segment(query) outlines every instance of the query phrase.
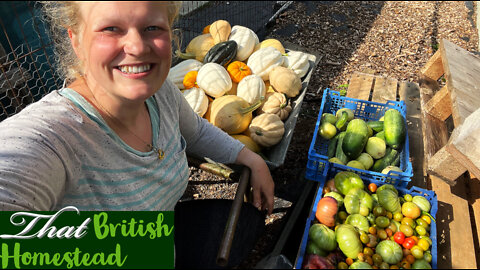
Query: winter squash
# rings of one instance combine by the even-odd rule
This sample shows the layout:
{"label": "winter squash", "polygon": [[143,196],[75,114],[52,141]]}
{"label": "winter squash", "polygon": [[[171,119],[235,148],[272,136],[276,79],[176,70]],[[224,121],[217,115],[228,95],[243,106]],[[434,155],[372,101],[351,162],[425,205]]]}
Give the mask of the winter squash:
{"label": "winter squash", "polygon": [[202,31],[202,34],[209,34],[210,32],[210,25],[207,25],[207,27],[206,25]]}
{"label": "winter squash", "polygon": [[187,59],[193,59],[193,58],[199,61],[203,61],[204,58],[207,53],[215,44],[211,34],[202,34],[192,39],[187,46],[185,53],[181,53],[181,52],[177,50],[176,54],[178,58]]}
{"label": "winter squash", "polygon": [[236,58],[235,59],[239,61],[242,61],[248,58],[252,53],[256,43],[255,34],[252,30],[248,28],[243,26],[236,25],[232,27],[232,29],[229,38],[230,41],[235,41],[238,45]]}
{"label": "winter squash", "polygon": [[264,40],[255,46],[254,51],[254,52],[262,48],[268,47],[272,47],[276,49],[283,54],[285,54],[285,49],[280,41],[276,39],[268,39]]}
{"label": "winter squash", "polygon": [[232,82],[232,88],[226,93],[224,94],[227,95],[237,95],[237,93],[238,83]]}
{"label": "winter squash", "polygon": [[211,62],[214,63],[218,63],[219,65],[224,66],[228,65],[235,57],[237,52],[237,45],[235,41],[224,41],[226,42],[221,42],[215,45],[208,51],[203,60],[203,64]]}
{"label": "winter squash", "polygon": [[194,87],[186,90],[182,93],[187,101],[195,112],[196,113],[201,117],[205,114],[208,108],[209,101],[208,100],[207,96],[203,90],[199,88]]}
{"label": "winter squash", "polygon": [[257,75],[253,74],[245,77],[239,82],[237,90],[237,96],[241,97],[251,104],[264,99],[266,91],[265,87],[265,83],[263,82],[262,78]]}
{"label": "winter squash", "polygon": [[287,99],[284,94],[276,92],[271,92],[266,94],[265,101],[261,107],[260,106],[259,111],[262,113],[270,113],[278,115],[282,121],[286,119],[289,115],[292,110],[292,108],[287,100]]}
{"label": "winter squash", "polygon": [[230,136],[238,140],[246,146],[247,148],[256,153],[258,153],[261,151],[261,147],[250,138],[250,137],[243,134],[235,134]]}
{"label": "winter squash", "polygon": [[278,115],[275,114],[265,113],[259,115],[252,119],[251,123],[249,127],[251,137],[254,141],[260,145],[265,147],[269,147],[274,145],[280,142],[282,138],[285,131],[284,124]]}
{"label": "winter squash", "polygon": [[232,82],[229,75],[225,68],[220,65],[216,63],[206,63],[199,69],[197,77],[197,83],[199,87],[203,89],[206,93],[212,97],[216,98],[222,96],[232,88]]}
{"label": "winter squash", "polygon": [[238,83],[245,77],[252,74],[252,72],[250,68],[243,62],[239,61],[234,61],[227,66],[227,70],[231,78],[234,83]]}
{"label": "winter squash", "polygon": [[230,95],[226,95],[215,99],[214,100],[210,109],[210,115],[209,122],[223,130],[229,134],[238,134],[244,132],[248,128],[253,116],[252,117],[252,112],[260,106],[260,102],[251,105],[241,97]]}
{"label": "winter squash", "polygon": [[306,75],[308,71],[310,66],[307,54],[299,51],[289,51],[288,53],[284,54],[284,62],[283,66],[291,69],[301,78]]}
{"label": "winter squash", "polygon": [[183,83],[184,89],[189,89],[193,87],[197,87],[197,82],[196,82],[198,71],[194,71],[196,70],[192,71],[191,71],[186,74],[183,80]]}
{"label": "winter squash", "polygon": [[181,62],[174,66],[175,67],[170,68],[170,70],[167,77],[177,86],[180,90],[185,89],[183,83],[184,78],[187,73],[191,71],[198,71],[203,65],[203,63],[197,60],[193,59],[189,59]]}
{"label": "winter squash", "polygon": [[277,92],[284,93],[288,97],[294,97],[298,95],[302,87],[302,84],[298,75],[292,70],[281,66],[276,66],[278,67],[273,68],[269,75],[269,79],[270,83],[274,88]]}
{"label": "winter squash", "polygon": [[230,24],[228,21],[222,20],[217,20],[211,24],[209,28],[209,32],[212,36],[214,40],[215,45],[216,44],[227,41],[230,35],[232,29]]}
{"label": "winter squash", "polygon": [[265,81],[269,80],[269,74],[272,69],[283,64],[284,59],[281,53],[276,49],[272,47],[266,47],[260,49],[252,54],[248,60],[247,64],[251,69],[253,73],[261,77]]}

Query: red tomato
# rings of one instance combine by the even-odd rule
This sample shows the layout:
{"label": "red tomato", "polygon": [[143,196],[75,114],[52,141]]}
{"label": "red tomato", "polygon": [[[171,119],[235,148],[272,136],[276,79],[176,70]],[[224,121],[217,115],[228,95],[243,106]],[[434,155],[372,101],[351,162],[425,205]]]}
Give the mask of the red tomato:
{"label": "red tomato", "polygon": [[415,240],[411,238],[406,238],[403,243],[402,246],[405,248],[410,250],[412,247],[416,245]]}
{"label": "red tomato", "polygon": [[375,193],[377,189],[377,185],[375,183],[371,183],[368,185],[368,189],[373,193]]}
{"label": "red tomato", "polygon": [[402,245],[403,244],[405,240],[405,236],[404,233],[399,231],[394,234],[394,241],[400,245]]}

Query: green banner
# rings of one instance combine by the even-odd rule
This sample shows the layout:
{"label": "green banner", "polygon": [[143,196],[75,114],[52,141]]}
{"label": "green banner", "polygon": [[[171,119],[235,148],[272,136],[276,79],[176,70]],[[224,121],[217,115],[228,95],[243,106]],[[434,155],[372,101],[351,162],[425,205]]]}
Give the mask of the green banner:
{"label": "green banner", "polygon": [[157,269],[174,268],[174,212],[136,211],[110,211],[106,212],[98,211],[79,211],[74,207],[67,207],[55,212],[22,212],[0,211],[0,265],[1,269],[130,269]]}

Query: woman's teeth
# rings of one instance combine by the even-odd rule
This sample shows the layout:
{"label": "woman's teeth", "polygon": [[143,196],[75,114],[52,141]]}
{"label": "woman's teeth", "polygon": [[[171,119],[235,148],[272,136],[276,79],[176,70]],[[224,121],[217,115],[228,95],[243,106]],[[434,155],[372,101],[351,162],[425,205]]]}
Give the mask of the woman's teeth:
{"label": "woman's teeth", "polygon": [[150,70],[151,67],[150,64],[145,64],[147,65],[137,66],[120,66],[119,69],[124,73],[133,74],[145,72]]}

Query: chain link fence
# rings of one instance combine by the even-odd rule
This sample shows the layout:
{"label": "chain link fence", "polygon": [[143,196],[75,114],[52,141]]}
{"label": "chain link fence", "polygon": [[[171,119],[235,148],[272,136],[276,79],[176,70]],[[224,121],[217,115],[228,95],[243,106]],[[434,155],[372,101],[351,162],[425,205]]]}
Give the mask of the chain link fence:
{"label": "chain link fence", "polygon": [[[52,41],[49,37],[47,27],[41,19],[41,14],[38,3],[34,1],[1,1],[0,6],[0,120],[1,121],[19,112],[30,103],[37,101],[50,92],[63,86],[63,80],[56,72]],[[279,10],[290,2],[284,1],[184,1],[180,12],[180,16],[174,27],[180,30],[181,46],[182,51],[191,39],[202,33],[204,27],[219,19],[223,19],[229,21],[231,25],[240,25],[248,27],[257,33],[261,41],[266,36],[266,24],[271,21]]]}

